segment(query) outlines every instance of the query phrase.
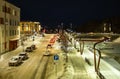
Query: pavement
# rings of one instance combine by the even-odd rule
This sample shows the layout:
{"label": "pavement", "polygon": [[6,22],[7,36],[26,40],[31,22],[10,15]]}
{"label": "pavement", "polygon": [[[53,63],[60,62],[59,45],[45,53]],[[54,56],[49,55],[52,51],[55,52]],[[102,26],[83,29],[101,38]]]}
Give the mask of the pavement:
{"label": "pavement", "polygon": [[[100,64],[99,69],[100,67],[99,71],[101,75],[101,76],[98,77],[102,77],[104,79],[120,79],[119,77],[120,73],[120,65],[117,61],[112,58],[108,57],[104,57],[106,58],[101,58]],[[85,59],[86,58],[87,58],[91,65],[87,67],[86,67],[88,72],[94,72],[92,73],[96,72],[94,70],[94,58],[92,57],[94,57],[93,53],[86,48],[85,47],[86,50],[84,52],[82,57]],[[98,61],[98,56],[97,59]],[[95,76],[91,76],[93,77]],[[96,78],[92,78],[94,79]]]}

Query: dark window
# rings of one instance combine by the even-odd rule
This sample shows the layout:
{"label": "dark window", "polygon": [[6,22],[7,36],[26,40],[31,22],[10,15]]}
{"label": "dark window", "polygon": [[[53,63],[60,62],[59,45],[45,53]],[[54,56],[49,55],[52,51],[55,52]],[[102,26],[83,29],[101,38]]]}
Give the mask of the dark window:
{"label": "dark window", "polygon": [[5,6],[2,6],[2,11],[5,12]]}
{"label": "dark window", "polygon": [[12,9],[8,8],[8,13],[11,14],[11,10]]}
{"label": "dark window", "polygon": [[0,24],[4,24],[4,19],[2,18],[0,18]]}
{"label": "dark window", "polygon": [[11,18],[9,22],[9,23],[11,27],[12,23]]}
{"label": "dark window", "polygon": [[10,29],[10,31],[10,37],[12,34]]}
{"label": "dark window", "polygon": [[11,14],[11,8],[4,6],[2,6],[2,10],[3,12]]}

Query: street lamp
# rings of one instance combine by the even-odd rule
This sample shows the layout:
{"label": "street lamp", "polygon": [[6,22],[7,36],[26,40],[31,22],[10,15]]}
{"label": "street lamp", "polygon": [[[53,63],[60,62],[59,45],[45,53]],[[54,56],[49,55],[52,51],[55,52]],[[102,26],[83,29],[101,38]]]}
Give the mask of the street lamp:
{"label": "street lamp", "polygon": [[[80,52],[82,56],[84,49],[84,41],[81,40],[81,37],[80,39]],[[82,47],[82,45],[83,45],[83,46]]]}

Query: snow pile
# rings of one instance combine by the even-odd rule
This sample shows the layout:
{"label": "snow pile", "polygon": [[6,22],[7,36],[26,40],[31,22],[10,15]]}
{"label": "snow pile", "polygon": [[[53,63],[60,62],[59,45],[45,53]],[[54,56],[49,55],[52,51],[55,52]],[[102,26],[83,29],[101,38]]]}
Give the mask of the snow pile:
{"label": "snow pile", "polygon": [[112,42],[120,42],[120,37],[116,39]]}
{"label": "snow pile", "polygon": [[74,71],[74,70],[71,64],[66,64],[64,68],[64,71],[62,77],[61,75],[59,79],[73,79]]}

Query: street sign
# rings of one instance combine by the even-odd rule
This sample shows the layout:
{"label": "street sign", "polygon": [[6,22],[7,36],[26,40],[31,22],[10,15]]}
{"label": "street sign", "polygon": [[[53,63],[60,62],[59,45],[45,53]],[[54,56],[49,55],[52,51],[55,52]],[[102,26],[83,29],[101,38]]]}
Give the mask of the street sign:
{"label": "street sign", "polygon": [[57,54],[55,55],[54,56],[54,60],[59,60],[59,56]]}
{"label": "street sign", "polygon": [[56,55],[54,55],[54,60],[55,70],[56,72],[55,73],[57,78],[57,63],[59,59],[59,57],[56,53]]}

